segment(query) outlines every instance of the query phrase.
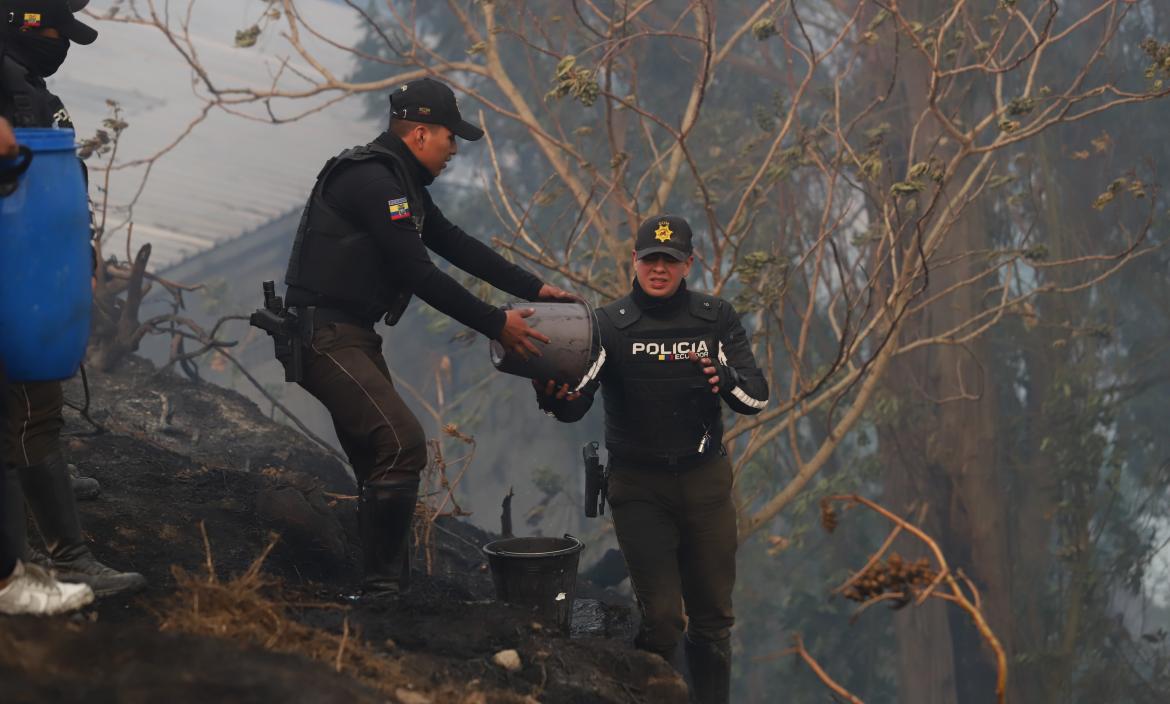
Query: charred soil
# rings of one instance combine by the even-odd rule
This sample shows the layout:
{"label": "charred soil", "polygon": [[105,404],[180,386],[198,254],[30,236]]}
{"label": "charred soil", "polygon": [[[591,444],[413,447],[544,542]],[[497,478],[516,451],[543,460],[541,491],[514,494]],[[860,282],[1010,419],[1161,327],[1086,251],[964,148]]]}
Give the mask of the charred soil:
{"label": "charred soil", "polygon": [[[254,404],[233,391],[156,372],[147,362],[133,358],[118,372],[91,378],[89,415],[101,430],[67,409],[65,455],[81,472],[102,482],[101,497],[80,504],[84,529],[97,557],[113,567],[142,572],[150,582],[145,593],[106,599],[70,619],[0,618],[0,666],[5,702],[285,701],[322,702],[674,702],[686,700],[685,686],[665,661],[630,648],[631,612],[620,597],[579,579],[573,636],[564,636],[523,608],[498,604],[480,547],[494,537],[463,521],[441,517],[433,529],[431,575],[416,545],[415,576],[408,592],[396,599],[363,599],[352,592],[360,574],[353,483],[342,463],[295,430],[266,418]],[[519,666],[507,670],[493,659],[507,649],[516,651]],[[75,380],[66,386],[70,401],[82,406],[83,386]]]}

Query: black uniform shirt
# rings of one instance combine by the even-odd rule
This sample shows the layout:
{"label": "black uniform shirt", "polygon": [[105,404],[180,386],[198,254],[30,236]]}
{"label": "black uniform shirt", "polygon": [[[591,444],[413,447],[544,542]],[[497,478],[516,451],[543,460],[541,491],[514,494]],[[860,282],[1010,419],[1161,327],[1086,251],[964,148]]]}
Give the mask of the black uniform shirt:
{"label": "black uniform shirt", "polygon": [[10,54],[4,54],[0,66],[0,115],[8,120],[15,127],[36,127],[47,128],[51,127],[73,129],[73,123],[60,99],[48,90],[45,80],[31,72]]}
{"label": "black uniform shirt", "polygon": [[[767,405],[768,385],[755,361],[747,334],[730,304],[716,297],[690,293],[684,285],[669,299],[658,299],[643,292],[635,281],[632,294],[597,311],[603,352],[581,383],[579,399],[558,401],[538,391],[540,407],[566,423],[578,420],[588,411],[599,387],[605,399],[606,444],[612,456],[640,457],[651,461],[681,459],[718,449],[722,438],[719,398],[739,414],[757,414]],[[688,357],[690,351],[713,360],[720,379],[718,396],[712,394],[705,374]]]}
{"label": "black uniform shirt", "polygon": [[[498,338],[505,321],[505,311],[480,299],[434,265],[427,251],[432,250],[464,271],[518,298],[535,301],[543,284],[535,275],[505,259],[481,241],[469,235],[445,217],[425,189],[434,179],[398,137],[386,131],[375,141],[398,154],[417,178],[424,203],[410,203],[406,189],[386,163],[373,159],[354,163],[338,170],[325,184],[323,198],[337,212],[344,213],[374,238],[383,253],[396,287],[407,289],[443,313],[490,338]],[[420,235],[411,216],[417,207],[425,212],[424,230]]]}

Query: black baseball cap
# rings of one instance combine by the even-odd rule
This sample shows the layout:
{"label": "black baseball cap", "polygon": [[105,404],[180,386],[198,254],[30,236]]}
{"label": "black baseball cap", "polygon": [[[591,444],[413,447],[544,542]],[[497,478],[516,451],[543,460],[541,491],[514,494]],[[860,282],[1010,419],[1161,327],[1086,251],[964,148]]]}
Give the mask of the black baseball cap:
{"label": "black baseball cap", "polygon": [[685,261],[693,252],[691,228],[684,218],[674,215],[661,215],[645,219],[637,230],[635,245],[635,254],[638,259],[657,253],[665,253],[680,261]]}
{"label": "black baseball cap", "polygon": [[76,44],[87,45],[93,43],[99,34],[94,28],[76,19],[73,13],[82,10],[90,0],[0,0],[0,24],[15,28],[20,31],[39,28],[54,28],[63,37]]}
{"label": "black baseball cap", "polygon": [[391,110],[391,118],[444,126],[451,130],[455,135],[469,141],[479,140],[484,134],[482,129],[464,120],[460,114],[454,93],[446,84],[428,77],[413,80],[401,86],[390,94]]}

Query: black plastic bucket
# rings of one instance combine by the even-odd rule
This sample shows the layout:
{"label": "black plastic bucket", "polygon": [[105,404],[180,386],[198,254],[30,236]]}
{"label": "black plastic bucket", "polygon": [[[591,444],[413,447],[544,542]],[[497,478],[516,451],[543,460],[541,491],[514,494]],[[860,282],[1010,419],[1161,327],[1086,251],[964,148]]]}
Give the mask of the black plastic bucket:
{"label": "black plastic bucket", "polygon": [[547,537],[527,537],[496,540],[484,545],[482,549],[488,559],[498,599],[506,603],[535,607],[542,621],[554,624],[564,635],[569,633],[574,598],[576,577],[579,559],[584,543],[575,537],[567,534],[563,538]]}
{"label": "black plastic bucket", "polygon": [[538,380],[552,379],[575,387],[587,373],[598,357],[601,348],[595,312],[588,304],[581,302],[539,302],[504,306],[507,309],[533,308],[534,313],[525,321],[550,339],[550,343],[532,342],[541,350],[542,356],[531,356],[527,361],[507,349],[494,340],[490,342],[490,355],[493,365],[501,372]]}

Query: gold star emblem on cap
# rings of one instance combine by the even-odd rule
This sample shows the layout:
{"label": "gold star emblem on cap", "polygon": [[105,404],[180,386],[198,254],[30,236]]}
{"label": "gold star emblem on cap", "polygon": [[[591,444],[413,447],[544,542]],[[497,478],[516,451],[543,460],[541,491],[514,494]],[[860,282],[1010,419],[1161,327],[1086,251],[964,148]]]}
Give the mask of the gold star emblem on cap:
{"label": "gold star emblem on cap", "polygon": [[660,221],[658,227],[654,230],[655,238],[660,242],[666,242],[671,240],[673,233],[667,221]]}

